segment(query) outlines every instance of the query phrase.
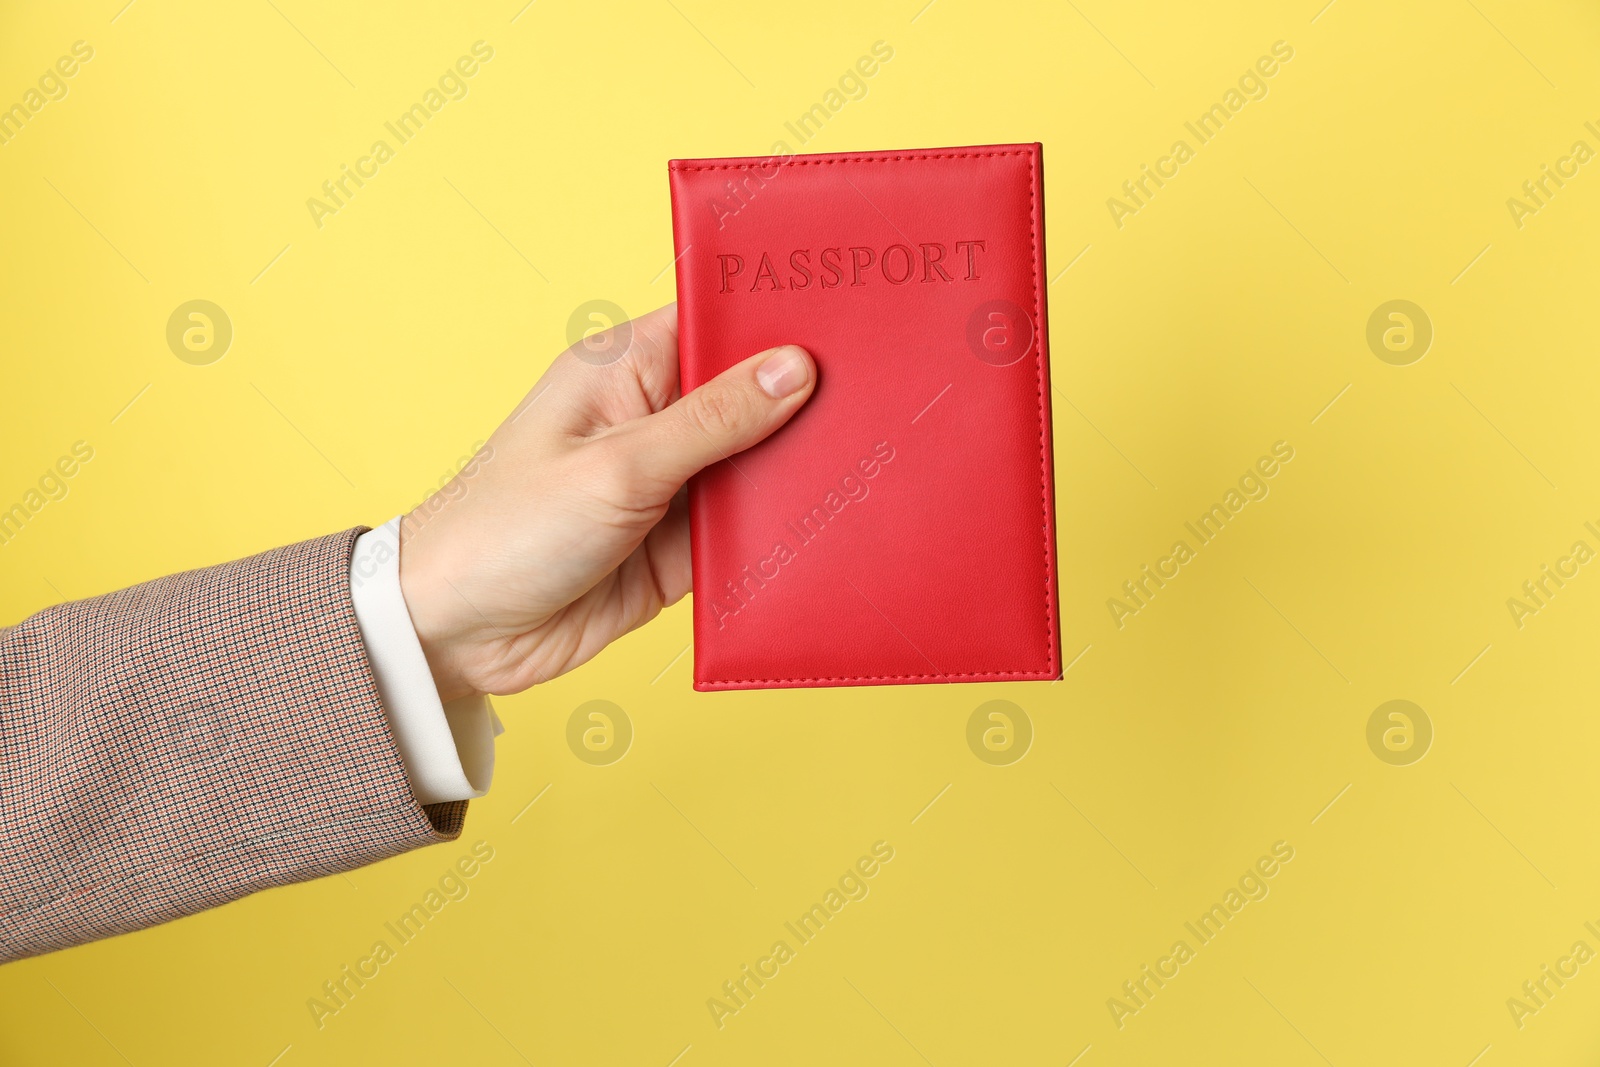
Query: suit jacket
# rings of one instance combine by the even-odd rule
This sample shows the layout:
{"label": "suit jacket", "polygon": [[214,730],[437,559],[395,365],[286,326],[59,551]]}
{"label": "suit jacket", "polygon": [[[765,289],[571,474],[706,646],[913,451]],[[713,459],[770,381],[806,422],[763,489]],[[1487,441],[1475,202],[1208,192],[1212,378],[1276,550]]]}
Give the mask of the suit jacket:
{"label": "suit jacket", "polygon": [[413,795],[367,660],[351,600],[348,567],[358,528],[222,565],[173,575],[97,598],[52,607],[0,633],[0,963],[154,925],[271,887],[341,872],[427,844],[453,840],[461,833],[467,801],[420,807]]}

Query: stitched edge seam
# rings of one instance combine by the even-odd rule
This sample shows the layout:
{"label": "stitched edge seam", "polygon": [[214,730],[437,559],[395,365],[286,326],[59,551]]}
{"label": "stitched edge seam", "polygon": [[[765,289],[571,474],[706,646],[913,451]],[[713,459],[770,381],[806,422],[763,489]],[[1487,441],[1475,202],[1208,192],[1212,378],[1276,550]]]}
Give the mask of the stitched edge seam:
{"label": "stitched edge seam", "polygon": [[714,679],[696,682],[697,685],[725,687],[745,684],[872,681],[906,681],[924,679],[937,679],[947,681],[967,681],[1011,678],[1042,679],[1050,676],[1046,668],[1034,670],[989,672],[972,672],[952,674],[916,674],[834,677],[756,679]]}
{"label": "stitched edge seam", "polygon": [[[869,162],[915,162],[925,160],[980,158],[1026,155],[1033,154],[1025,151],[999,151],[972,153],[948,153],[933,155],[856,156],[824,159],[783,159],[772,163],[777,167]],[[669,170],[683,172],[717,170],[741,170],[761,166],[771,161],[771,157],[752,157],[752,163],[695,165],[669,164]],[[1030,177],[1032,168],[1030,163]]]}
{"label": "stitched edge seam", "polygon": [[1031,265],[1035,295],[1034,323],[1038,336],[1038,351],[1035,359],[1041,470],[1041,537],[1043,556],[1043,602],[1046,627],[1046,660],[1050,668],[1060,674],[1050,590],[1053,569],[1050,537],[1053,527],[1051,520],[1049,468],[1051,437],[1045,409],[1044,381],[1048,340],[1045,329],[1043,299],[1043,272],[1039,257],[1040,234],[1042,215],[1038,203],[1039,180],[1036,169],[1037,153],[1028,152],[1029,174]]}

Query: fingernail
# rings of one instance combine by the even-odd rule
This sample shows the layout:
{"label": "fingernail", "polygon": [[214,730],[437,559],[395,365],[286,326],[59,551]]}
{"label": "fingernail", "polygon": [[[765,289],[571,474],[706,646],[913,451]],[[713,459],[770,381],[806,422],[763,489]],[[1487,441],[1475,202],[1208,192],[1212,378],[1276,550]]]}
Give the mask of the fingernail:
{"label": "fingernail", "polygon": [[800,390],[808,381],[809,369],[801,349],[791,345],[778,348],[757,370],[756,375],[759,385],[770,396],[776,399],[784,398]]}

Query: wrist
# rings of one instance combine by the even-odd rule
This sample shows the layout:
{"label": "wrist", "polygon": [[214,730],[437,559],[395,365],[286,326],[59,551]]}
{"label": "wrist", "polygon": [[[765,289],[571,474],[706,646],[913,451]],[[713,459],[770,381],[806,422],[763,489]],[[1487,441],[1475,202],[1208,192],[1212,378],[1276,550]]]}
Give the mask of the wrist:
{"label": "wrist", "polygon": [[399,578],[401,593],[442,703],[482,694],[469,680],[464,669],[466,644],[470,630],[460,610],[466,606],[451,568],[450,554],[439,536],[421,537],[422,529],[414,512],[405,516],[400,523]]}

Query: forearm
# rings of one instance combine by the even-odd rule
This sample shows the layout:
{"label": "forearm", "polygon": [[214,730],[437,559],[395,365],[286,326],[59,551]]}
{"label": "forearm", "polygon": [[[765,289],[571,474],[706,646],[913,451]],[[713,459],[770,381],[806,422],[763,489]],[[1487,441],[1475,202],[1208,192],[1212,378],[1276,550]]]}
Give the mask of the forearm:
{"label": "forearm", "polygon": [[1,962],[159,923],[274,886],[346,870],[425,844],[453,839],[461,830],[465,801],[420,807],[413,794],[370,669],[350,595],[350,549],[361,531],[352,530],[227,564],[168,577],[105,596],[51,608],[0,634],[0,948]]}

